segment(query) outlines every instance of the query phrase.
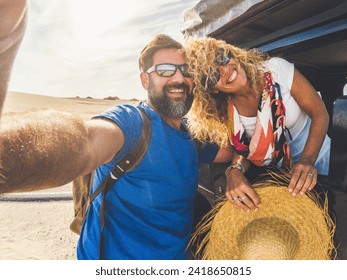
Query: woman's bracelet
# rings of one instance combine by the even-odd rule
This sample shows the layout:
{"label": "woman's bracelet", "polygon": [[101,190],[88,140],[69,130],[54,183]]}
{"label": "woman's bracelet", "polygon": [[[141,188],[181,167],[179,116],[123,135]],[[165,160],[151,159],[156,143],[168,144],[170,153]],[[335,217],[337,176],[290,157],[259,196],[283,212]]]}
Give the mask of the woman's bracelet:
{"label": "woman's bracelet", "polygon": [[233,164],[229,165],[225,171],[225,176],[226,174],[226,173],[232,169],[239,169],[243,174],[245,173],[245,169],[244,165],[240,162],[235,162],[237,163],[231,163]]}

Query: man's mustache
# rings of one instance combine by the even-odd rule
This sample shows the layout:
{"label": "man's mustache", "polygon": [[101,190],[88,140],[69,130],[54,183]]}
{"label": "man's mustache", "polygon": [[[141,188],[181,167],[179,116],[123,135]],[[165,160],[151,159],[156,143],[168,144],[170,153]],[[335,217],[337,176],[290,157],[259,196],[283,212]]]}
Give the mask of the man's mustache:
{"label": "man's mustache", "polygon": [[180,89],[184,90],[184,93],[188,95],[189,93],[189,89],[190,91],[189,85],[188,85],[185,83],[172,83],[174,84],[169,84],[164,86],[163,89],[164,92],[167,92],[172,89]]}

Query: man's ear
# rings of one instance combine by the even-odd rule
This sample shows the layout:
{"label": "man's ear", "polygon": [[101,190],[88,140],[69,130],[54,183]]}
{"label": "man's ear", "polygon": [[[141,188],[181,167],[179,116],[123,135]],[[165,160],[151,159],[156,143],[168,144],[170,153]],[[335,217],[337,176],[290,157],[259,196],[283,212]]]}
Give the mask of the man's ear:
{"label": "man's ear", "polygon": [[146,90],[148,89],[149,79],[148,74],[144,72],[141,72],[140,75],[141,82],[144,89]]}

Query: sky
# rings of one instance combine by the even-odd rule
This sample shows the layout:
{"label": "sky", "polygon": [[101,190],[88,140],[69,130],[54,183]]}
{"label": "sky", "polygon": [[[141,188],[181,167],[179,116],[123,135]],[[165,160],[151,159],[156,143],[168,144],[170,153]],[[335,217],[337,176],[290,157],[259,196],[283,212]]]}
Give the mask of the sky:
{"label": "sky", "polygon": [[9,91],[15,91],[60,97],[83,97],[104,98],[110,96],[117,96],[122,99],[136,98],[142,100],[146,98],[147,93],[142,87],[140,82],[138,64],[138,57],[143,47],[159,33],[167,34],[183,43],[183,36],[180,30],[184,27],[183,11],[194,6],[200,0],[62,0],[29,0],[29,18],[26,32],[15,61],[9,87]]}

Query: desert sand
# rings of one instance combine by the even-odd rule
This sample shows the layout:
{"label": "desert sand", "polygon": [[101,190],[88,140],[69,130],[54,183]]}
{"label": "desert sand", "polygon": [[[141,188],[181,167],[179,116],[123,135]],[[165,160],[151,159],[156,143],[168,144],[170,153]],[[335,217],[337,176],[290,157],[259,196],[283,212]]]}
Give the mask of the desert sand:
{"label": "desert sand", "polygon": [[[71,183],[60,187],[36,192],[0,195],[0,260],[72,260],[76,259],[76,247],[78,239],[78,235],[70,231],[69,226],[74,214],[73,209],[71,189]],[[77,113],[86,120],[99,113],[117,104],[137,104],[137,101],[115,100],[105,100],[78,98],[58,98],[32,94],[10,92],[7,96],[3,111],[4,114],[14,112],[18,112],[30,110],[51,109],[57,109]]]}

